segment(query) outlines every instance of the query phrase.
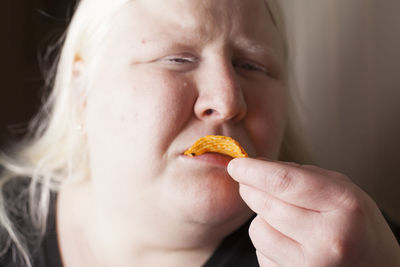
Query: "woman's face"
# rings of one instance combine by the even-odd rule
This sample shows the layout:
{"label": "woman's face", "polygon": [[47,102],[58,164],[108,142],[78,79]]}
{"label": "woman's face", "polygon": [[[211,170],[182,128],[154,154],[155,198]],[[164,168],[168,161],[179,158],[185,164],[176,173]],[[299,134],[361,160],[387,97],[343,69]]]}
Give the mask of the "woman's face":
{"label": "woman's face", "polygon": [[90,158],[91,177],[89,182],[99,205],[99,213],[118,222],[120,226],[127,227],[138,221],[145,222],[149,225],[182,222],[186,224],[219,225],[226,223],[237,224],[244,222],[251,213],[239,196],[237,185],[226,172],[226,158],[213,153],[199,158],[188,158],[182,154],[197,139],[206,135],[224,135],[233,137],[241,143],[251,157],[277,158],[279,151],[286,118],[284,54],[283,43],[263,0],[188,0],[139,0],[131,1],[115,15],[111,29],[103,43],[104,47],[99,63],[94,71],[94,80],[90,87],[86,107],[86,127]]}

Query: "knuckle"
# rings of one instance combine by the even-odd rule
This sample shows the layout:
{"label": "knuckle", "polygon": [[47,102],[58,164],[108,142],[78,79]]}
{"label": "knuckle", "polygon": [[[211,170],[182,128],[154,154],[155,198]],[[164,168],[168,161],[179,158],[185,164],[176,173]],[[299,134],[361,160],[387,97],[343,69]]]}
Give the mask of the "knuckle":
{"label": "knuckle", "polygon": [[330,240],[328,249],[329,251],[329,258],[331,263],[337,263],[342,262],[342,260],[346,258],[348,253],[350,252],[350,246],[348,241],[342,237],[338,236],[335,237]]}
{"label": "knuckle", "polygon": [[323,244],[324,244],[321,248],[322,254],[326,255],[325,258],[327,263],[329,263],[329,266],[342,266],[343,262],[351,259],[355,257],[355,250],[357,246],[358,241],[353,237],[349,237],[349,232],[354,232],[356,225],[349,226],[351,227],[346,226],[345,229],[331,229],[330,233],[326,233],[325,237],[323,240]]}
{"label": "knuckle", "polygon": [[340,206],[345,210],[354,216],[360,216],[365,213],[364,212],[364,208],[363,199],[361,195],[356,190],[352,190],[351,188],[344,186],[344,187],[340,196],[338,199]]}
{"label": "knuckle", "polygon": [[292,186],[293,180],[291,176],[291,174],[289,170],[285,168],[280,168],[275,171],[274,176],[275,176],[273,180],[272,178],[271,181],[273,181],[271,185],[273,191],[278,193],[282,193],[286,191]]}

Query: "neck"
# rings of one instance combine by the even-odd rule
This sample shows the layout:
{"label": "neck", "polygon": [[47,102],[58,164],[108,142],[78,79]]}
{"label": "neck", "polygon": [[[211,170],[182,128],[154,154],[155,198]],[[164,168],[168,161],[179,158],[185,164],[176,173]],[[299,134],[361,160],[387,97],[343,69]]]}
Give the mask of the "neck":
{"label": "neck", "polygon": [[[208,229],[202,225],[173,229],[169,227],[163,227],[166,233],[164,237],[160,236],[160,230],[156,229],[158,238],[152,238],[154,231],[141,227],[131,226],[139,229],[129,236],[123,231],[118,231],[119,228],[103,219],[99,219],[93,211],[95,206],[90,202],[90,192],[83,187],[79,188],[74,187],[62,188],[59,194],[57,206],[57,222],[60,250],[65,267],[72,266],[76,267],[85,266],[113,267],[124,266],[172,266],[176,267],[183,266],[202,266],[212,254],[220,243],[224,236],[221,231],[214,229]],[[206,239],[202,237],[212,237],[212,239]]]}

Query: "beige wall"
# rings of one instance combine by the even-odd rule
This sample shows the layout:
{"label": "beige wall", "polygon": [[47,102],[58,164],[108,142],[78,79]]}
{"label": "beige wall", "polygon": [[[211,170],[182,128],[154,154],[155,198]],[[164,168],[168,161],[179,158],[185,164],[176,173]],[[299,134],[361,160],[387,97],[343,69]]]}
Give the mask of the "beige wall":
{"label": "beige wall", "polygon": [[289,21],[288,26],[293,38],[295,61],[296,79],[300,92],[300,96],[306,107],[305,117],[307,142],[311,145],[312,153],[317,164],[327,168],[338,170],[347,174],[376,200],[382,209],[388,212],[394,218],[400,222],[400,15],[400,0],[277,0],[282,2]]}

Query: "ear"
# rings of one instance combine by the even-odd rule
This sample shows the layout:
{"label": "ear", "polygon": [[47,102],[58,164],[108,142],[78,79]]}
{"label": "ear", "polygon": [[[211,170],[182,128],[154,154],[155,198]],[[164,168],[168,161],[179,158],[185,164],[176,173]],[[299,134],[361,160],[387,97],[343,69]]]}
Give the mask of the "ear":
{"label": "ear", "polygon": [[84,66],[84,63],[82,58],[80,54],[76,54],[74,58],[73,67],[73,77],[74,79],[78,79],[82,74]]}
{"label": "ear", "polygon": [[80,54],[76,54],[74,58],[74,60],[72,70],[73,78],[72,76],[73,82],[73,87],[74,87],[76,91],[76,95],[81,103],[79,106],[79,109],[81,112],[85,110],[86,106],[87,89],[84,80],[85,63],[83,59]]}

